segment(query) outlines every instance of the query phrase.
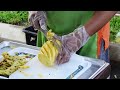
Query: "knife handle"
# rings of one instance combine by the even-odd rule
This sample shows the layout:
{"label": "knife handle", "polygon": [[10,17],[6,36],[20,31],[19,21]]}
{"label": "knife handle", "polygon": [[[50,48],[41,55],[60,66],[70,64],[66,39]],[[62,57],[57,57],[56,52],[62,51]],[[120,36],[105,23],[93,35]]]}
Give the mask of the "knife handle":
{"label": "knife handle", "polygon": [[83,66],[79,65],[77,70],[76,70],[70,75],[65,79],[71,79],[78,73],[83,69]]}

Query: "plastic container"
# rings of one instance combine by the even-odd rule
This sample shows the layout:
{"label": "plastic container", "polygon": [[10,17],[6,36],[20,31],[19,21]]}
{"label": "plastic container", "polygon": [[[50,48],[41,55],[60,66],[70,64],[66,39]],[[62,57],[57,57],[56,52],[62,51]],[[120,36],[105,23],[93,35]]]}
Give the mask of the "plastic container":
{"label": "plastic container", "polygon": [[26,38],[26,44],[34,46],[36,46],[37,36],[37,31],[39,30],[34,30],[33,26],[29,26],[29,27],[23,29],[24,34],[25,32]]}

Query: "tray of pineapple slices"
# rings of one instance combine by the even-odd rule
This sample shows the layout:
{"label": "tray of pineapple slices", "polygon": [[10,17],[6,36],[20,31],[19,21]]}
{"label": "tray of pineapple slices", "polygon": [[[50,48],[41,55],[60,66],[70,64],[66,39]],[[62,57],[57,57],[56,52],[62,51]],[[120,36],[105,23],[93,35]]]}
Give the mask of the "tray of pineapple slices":
{"label": "tray of pineapple slices", "polygon": [[[53,44],[49,41],[47,41],[40,49],[40,51],[29,48],[23,47],[19,47],[12,50],[6,53],[5,51],[2,55],[3,56],[0,56],[1,63],[6,60],[8,64],[9,63],[10,63],[9,67],[5,69],[0,69],[0,78],[7,79],[78,79],[80,75],[82,75],[85,71],[91,67],[91,62],[85,61],[83,57],[76,54],[73,54],[70,59],[69,62],[59,65],[55,64],[55,57],[57,56],[58,52],[56,48],[51,45]],[[6,76],[8,77],[5,77]]]}

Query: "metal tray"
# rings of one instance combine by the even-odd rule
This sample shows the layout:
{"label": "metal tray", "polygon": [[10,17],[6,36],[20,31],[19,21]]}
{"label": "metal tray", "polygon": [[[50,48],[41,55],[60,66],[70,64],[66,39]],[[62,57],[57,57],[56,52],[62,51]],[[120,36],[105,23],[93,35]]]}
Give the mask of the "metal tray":
{"label": "metal tray", "polygon": [[[101,71],[105,69],[105,68],[110,64],[105,62],[105,61],[97,59],[90,58],[88,57],[84,57],[85,59],[86,60],[92,63],[91,67],[87,70],[85,70],[87,71],[83,73],[78,79],[94,79],[100,72],[101,74]],[[37,50],[41,49],[35,46],[27,45],[25,44],[12,41],[4,41],[0,43],[0,54],[3,52],[7,51],[7,52],[13,49],[14,48],[21,47],[25,47]],[[1,77],[0,77],[1,79],[5,79]]]}
{"label": "metal tray", "polygon": [[7,52],[15,48],[20,47],[25,47],[37,50],[41,49],[39,48],[34,46],[28,45],[21,43],[10,41],[4,41],[0,43],[0,56],[2,52],[6,52],[7,50]]}

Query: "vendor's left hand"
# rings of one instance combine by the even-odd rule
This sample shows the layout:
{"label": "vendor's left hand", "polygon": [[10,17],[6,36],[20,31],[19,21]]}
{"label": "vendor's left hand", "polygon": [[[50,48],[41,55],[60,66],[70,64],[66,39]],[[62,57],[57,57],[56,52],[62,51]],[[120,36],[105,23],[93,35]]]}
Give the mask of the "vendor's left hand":
{"label": "vendor's left hand", "polygon": [[67,35],[62,36],[61,41],[62,41],[62,45],[61,50],[60,50],[56,60],[57,60],[57,64],[61,64],[69,61],[70,58],[73,53],[77,53],[75,52],[78,51],[81,47],[85,45],[85,44],[88,40],[90,36],[89,35],[86,31],[84,26],[80,27],[79,27],[75,30],[73,30],[75,31]]}

